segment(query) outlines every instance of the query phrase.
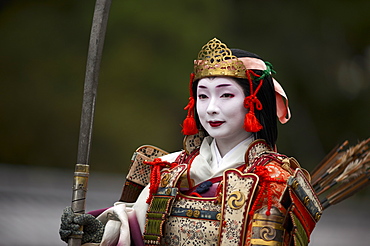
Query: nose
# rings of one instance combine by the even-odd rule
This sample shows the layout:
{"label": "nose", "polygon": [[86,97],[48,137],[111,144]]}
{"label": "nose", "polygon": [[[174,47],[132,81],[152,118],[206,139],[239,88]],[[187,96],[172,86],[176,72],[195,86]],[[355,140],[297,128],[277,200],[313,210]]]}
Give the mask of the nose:
{"label": "nose", "polygon": [[218,114],[219,112],[219,108],[216,101],[217,100],[211,99],[208,105],[207,110],[207,114],[211,114],[210,115],[214,114]]}

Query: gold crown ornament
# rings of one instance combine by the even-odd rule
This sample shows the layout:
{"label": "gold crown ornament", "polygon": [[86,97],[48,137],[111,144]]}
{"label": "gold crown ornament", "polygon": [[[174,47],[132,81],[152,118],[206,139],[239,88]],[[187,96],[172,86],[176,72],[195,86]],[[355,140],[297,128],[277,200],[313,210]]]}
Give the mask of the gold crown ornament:
{"label": "gold crown ornament", "polygon": [[214,38],[204,45],[198,54],[198,59],[194,61],[194,73],[195,75],[194,80],[206,77],[219,76],[228,76],[240,78],[247,78],[246,72],[246,68],[243,62],[233,55],[231,50],[226,45],[216,38]]}

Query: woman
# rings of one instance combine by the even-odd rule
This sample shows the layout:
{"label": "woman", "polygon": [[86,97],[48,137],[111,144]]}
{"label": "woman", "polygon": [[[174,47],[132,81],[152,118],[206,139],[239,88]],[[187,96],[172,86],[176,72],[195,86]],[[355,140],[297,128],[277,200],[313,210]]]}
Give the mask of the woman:
{"label": "woman", "polygon": [[[183,134],[187,135],[183,151],[161,156],[160,151],[154,148],[159,157],[151,161],[142,159],[133,163],[150,165],[151,172],[149,182],[142,182],[143,177],[136,177],[139,169],[131,168],[121,201],[98,217],[105,224],[105,228],[94,218],[88,215],[74,220],[77,224],[88,224],[88,231],[84,241],[96,242],[102,245],[130,245],[128,233],[131,227],[131,237],[134,245],[214,245],[307,245],[312,231],[321,214],[322,208],[310,186],[308,173],[299,167],[295,159],[276,153],[277,125],[277,117],[283,123],[289,120],[290,114],[285,94],[282,88],[271,76],[274,72],[270,63],[264,61],[256,55],[242,50],[230,49],[215,37],[203,46],[194,65],[194,73],[191,74],[189,104],[184,108],[189,112],[183,124]],[[64,222],[65,230],[61,230],[62,238],[70,232]],[[78,220],[92,221],[94,230],[90,230],[90,224]],[[64,220],[72,214],[69,209],[64,216]],[[136,198],[135,191],[140,190],[140,195]],[[113,219],[108,219],[113,214]]]}

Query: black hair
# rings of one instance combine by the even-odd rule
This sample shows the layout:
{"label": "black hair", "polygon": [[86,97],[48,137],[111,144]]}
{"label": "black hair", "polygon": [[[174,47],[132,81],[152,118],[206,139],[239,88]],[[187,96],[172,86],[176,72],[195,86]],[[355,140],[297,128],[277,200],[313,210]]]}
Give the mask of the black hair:
{"label": "black hair", "polygon": [[[255,139],[263,139],[269,144],[272,149],[274,149],[277,139],[278,132],[277,128],[276,103],[274,85],[273,86],[272,76],[266,76],[259,91],[258,90],[257,97],[263,106],[262,110],[255,109],[255,114],[260,123],[264,128],[258,132],[253,133]],[[231,49],[233,55],[238,58],[245,57],[257,58],[263,61],[263,59],[257,55],[253,53],[246,51],[238,49]],[[250,96],[250,85],[248,79],[237,78],[231,77],[243,88],[245,96]],[[192,88],[195,100],[197,100],[196,94],[197,90],[197,85],[199,80],[194,81]],[[256,89],[260,82],[257,78],[257,80],[253,80],[253,87]],[[196,110],[195,111],[195,117],[198,127],[201,126]],[[253,70],[256,74],[261,74],[261,70]]]}

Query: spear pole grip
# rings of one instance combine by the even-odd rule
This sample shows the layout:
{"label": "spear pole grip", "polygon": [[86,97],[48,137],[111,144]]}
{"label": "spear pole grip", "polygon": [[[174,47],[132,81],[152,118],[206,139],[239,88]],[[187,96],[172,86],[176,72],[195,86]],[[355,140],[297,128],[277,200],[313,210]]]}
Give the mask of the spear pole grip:
{"label": "spear pole grip", "polygon": [[[85,214],[85,208],[86,194],[88,185],[89,169],[89,165],[83,164],[76,164],[75,167],[72,198],[72,203],[71,207],[74,212],[75,215]],[[74,234],[69,237],[68,245],[74,246],[78,246],[81,245],[82,237],[82,235],[78,235]],[[79,229],[81,232],[83,229],[82,225]]]}
{"label": "spear pole grip", "polygon": [[87,188],[88,184],[89,170],[89,165],[83,164],[76,164],[75,168],[74,177],[73,193],[72,198],[72,210],[73,210],[75,214],[84,214],[85,212],[85,204]]}

